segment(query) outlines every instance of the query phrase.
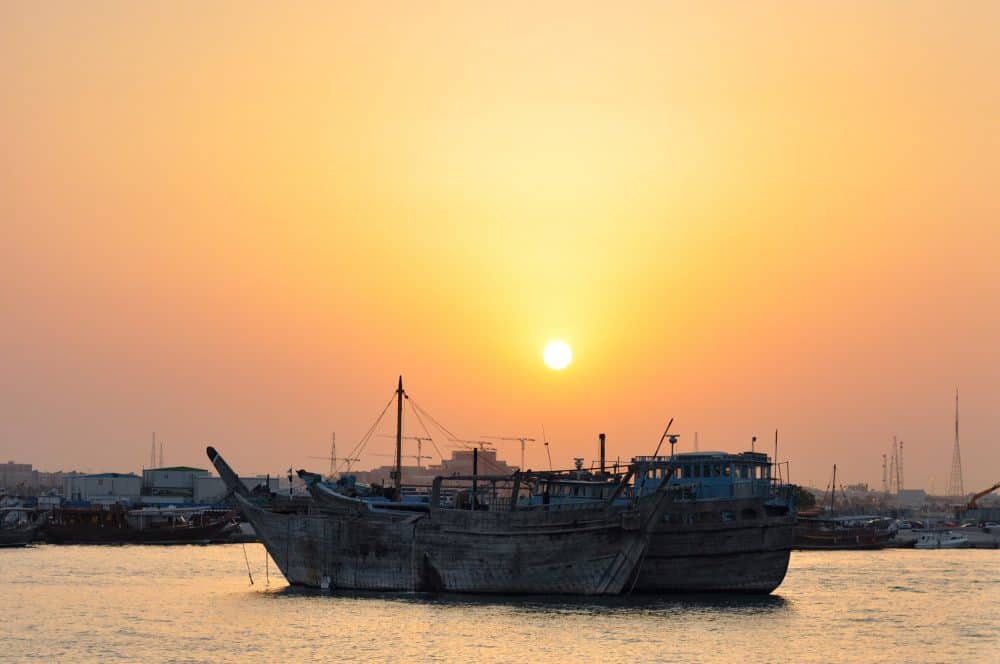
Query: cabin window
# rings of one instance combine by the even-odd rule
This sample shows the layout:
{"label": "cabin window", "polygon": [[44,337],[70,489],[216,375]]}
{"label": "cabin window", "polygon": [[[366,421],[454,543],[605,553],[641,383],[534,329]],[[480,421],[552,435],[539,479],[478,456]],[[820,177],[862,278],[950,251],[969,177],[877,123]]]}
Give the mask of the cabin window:
{"label": "cabin window", "polygon": [[725,522],[734,521],[734,512],[726,510],[719,513],[720,514],[721,521]]}
{"label": "cabin window", "polygon": [[742,520],[754,520],[757,518],[757,514],[756,510],[750,508],[742,509],[741,516]]}
{"label": "cabin window", "polygon": [[721,475],[721,465],[719,464],[712,464],[712,477],[720,477]]}
{"label": "cabin window", "polygon": [[723,476],[726,477],[730,477],[731,473],[731,468],[730,464],[726,463],[728,464],[723,464]]}
{"label": "cabin window", "polygon": [[677,467],[674,471],[674,477],[677,479],[681,479],[683,476],[681,467]]}
{"label": "cabin window", "polygon": [[697,516],[697,521],[700,523],[712,523],[717,521],[717,515],[712,512],[699,512]]}
{"label": "cabin window", "polygon": [[696,478],[701,476],[701,468],[700,464],[696,464],[691,467],[692,471],[692,477]]}

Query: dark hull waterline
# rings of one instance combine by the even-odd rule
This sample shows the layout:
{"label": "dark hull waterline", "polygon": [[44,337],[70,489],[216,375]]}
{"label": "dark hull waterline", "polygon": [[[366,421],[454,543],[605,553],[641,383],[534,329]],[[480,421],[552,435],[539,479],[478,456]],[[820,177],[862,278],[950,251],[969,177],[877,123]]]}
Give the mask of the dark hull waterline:
{"label": "dark hull waterline", "polygon": [[128,527],[104,527],[88,525],[75,525],[47,524],[41,529],[46,542],[57,544],[205,544],[220,540],[233,525],[228,522],[219,522],[201,526],[169,527],[150,528],[141,530]]}

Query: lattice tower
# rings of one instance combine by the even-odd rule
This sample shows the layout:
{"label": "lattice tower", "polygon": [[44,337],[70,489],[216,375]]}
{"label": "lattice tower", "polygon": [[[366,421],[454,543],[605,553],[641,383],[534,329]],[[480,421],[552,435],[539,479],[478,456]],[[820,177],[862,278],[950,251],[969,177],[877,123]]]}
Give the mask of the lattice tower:
{"label": "lattice tower", "polygon": [[959,437],[958,391],[956,389],[955,404],[955,434],[950,474],[946,492],[948,496],[965,496],[963,484],[961,460]]}

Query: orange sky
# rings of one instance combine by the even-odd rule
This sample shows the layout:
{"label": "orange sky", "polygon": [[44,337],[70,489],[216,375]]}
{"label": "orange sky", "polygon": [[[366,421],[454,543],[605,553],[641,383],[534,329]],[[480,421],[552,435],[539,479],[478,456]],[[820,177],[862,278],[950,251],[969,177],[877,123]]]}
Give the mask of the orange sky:
{"label": "orange sky", "polygon": [[[607,431],[612,456],[650,453],[671,416],[685,449],[698,429],[702,449],[744,450],[753,434],[769,441],[778,427],[794,479],[825,486],[833,462],[845,480],[880,484],[881,458],[895,433],[905,441],[905,485],[944,490],[951,455],[953,390],[960,388],[966,488],[996,482],[1000,456],[1000,186],[1000,5],[994,2],[766,3],[356,3],[47,3],[7,3],[0,7],[0,220],[0,455],[48,469],[136,470],[147,461],[150,430],[167,441],[166,462],[204,465],[203,444],[211,441],[244,472],[272,472],[326,453],[331,429],[346,447],[361,436],[388,397],[400,372],[417,401],[463,437],[548,433],[557,466],[595,453],[597,431]],[[559,374],[543,367],[540,349],[556,336],[574,347],[574,364]],[[528,451],[528,465],[544,466],[544,449]]]}

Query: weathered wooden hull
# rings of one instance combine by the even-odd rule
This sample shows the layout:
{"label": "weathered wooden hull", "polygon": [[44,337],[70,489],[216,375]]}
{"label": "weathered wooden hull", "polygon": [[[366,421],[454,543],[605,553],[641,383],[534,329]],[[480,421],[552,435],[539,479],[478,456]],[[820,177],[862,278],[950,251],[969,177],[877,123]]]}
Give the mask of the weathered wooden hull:
{"label": "weathered wooden hull", "polygon": [[526,594],[619,594],[631,580],[648,541],[639,525],[638,515],[619,511],[611,513],[595,510],[536,513],[435,510],[426,514],[378,515],[327,514],[316,510],[311,513],[281,513],[256,506],[242,496],[237,496],[241,508],[289,583],[319,588],[388,591]]}
{"label": "weathered wooden hull", "polygon": [[867,526],[845,527],[830,525],[830,521],[806,519],[800,519],[796,525],[794,541],[794,548],[804,550],[875,550],[884,548],[889,545],[890,535],[888,530]]}
{"label": "weathered wooden hull", "polygon": [[[737,592],[761,594],[770,593],[780,585],[786,575],[794,536],[794,517],[790,515],[768,516],[762,500],[750,498],[674,504],[651,529],[649,546],[643,559],[635,585],[635,592]],[[732,521],[721,521],[718,516],[726,512]]]}
{"label": "weathered wooden hull", "polygon": [[22,547],[27,545],[32,542],[36,532],[36,526],[28,526],[30,527],[17,528],[0,529],[0,548],[7,548]]}
{"label": "weathered wooden hull", "polygon": [[201,526],[169,527],[152,528],[140,530],[126,526],[116,527],[105,527],[83,524],[68,525],[51,523],[42,526],[41,531],[47,543],[56,544],[205,544],[222,539],[226,532],[232,530],[234,526],[225,520]]}

